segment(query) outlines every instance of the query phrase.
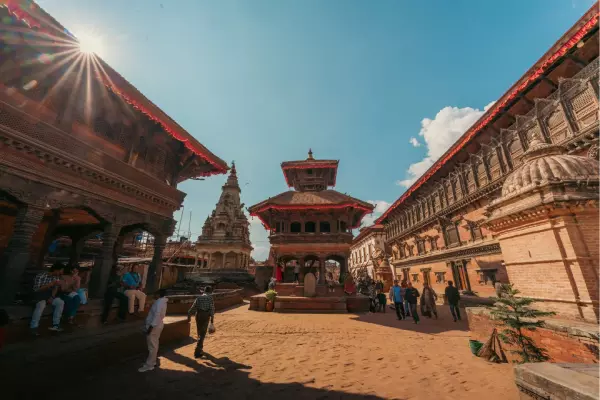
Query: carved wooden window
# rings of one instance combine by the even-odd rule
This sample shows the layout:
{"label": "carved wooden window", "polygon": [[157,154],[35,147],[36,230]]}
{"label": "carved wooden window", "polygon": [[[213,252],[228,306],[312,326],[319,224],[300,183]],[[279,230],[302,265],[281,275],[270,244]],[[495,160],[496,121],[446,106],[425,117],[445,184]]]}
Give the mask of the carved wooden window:
{"label": "carved wooden window", "polygon": [[275,231],[277,233],[283,232],[282,231],[282,223],[280,222],[276,222]]}
{"label": "carved wooden window", "polygon": [[550,113],[550,114],[545,121],[545,123],[549,132],[551,141],[556,144],[561,143],[569,137],[569,129],[567,124],[565,120],[565,117],[561,109],[558,106],[554,111]]}
{"label": "carved wooden window", "polygon": [[477,176],[480,186],[481,187],[487,185],[489,180],[488,179],[485,165],[482,161],[478,161],[477,166],[476,164]]}
{"label": "carved wooden window", "polygon": [[327,221],[321,221],[320,224],[320,232],[329,233],[331,230],[330,223]]}
{"label": "carved wooden window", "polygon": [[474,177],[471,169],[470,166],[464,171],[465,180],[467,184],[468,192],[472,193],[476,191],[476,185]]}
{"label": "carved wooden window", "polygon": [[451,181],[451,183],[453,190],[454,195],[457,201],[463,197],[462,189],[460,184],[459,179],[455,178]]}
{"label": "carved wooden window", "polygon": [[449,223],[444,229],[447,244],[450,246],[458,244],[460,244],[460,240],[458,231],[457,227],[455,223]]}
{"label": "carved wooden window", "polygon": [[418,273],[415,273],[411,274],[412,278],[412,282],[418,283],[419,281],[419,275]]}
{"label": "carved wooden window", "polygon": [[578,93],[571,98],[570,103],[576,121],[575,121],[580,130],[598,120],[597,103],[597,99],[595,99],[595,94],[591,88],[587,85],[586,89]]}
{"label": "carved wooden window", "polygon": [[448,204],[450,204],[454,203],[454,199],[452,187],[449,181],[444,183],[446,197],[448,201]]}
{"label": "carved wooden window", "polygon": [[446,283],[445,272],[435,272],[436,278],[436,283],[440,284],[441,283]]}
{"label": "carved wooden window", "polygon": [[312,221],[308,221],[306,222],[305,223],[305,232],[312,233],[316,232],[316,223]]}
{"label": "carved wooden window", "polygon": [[340,221],[340,232],[346,232],[347,230],[347,226],[346,222],[342,221]]}
{"label": "carved wooden window", "polygon": [[477,225],[473,223],[468,226],[471,236],[472,240],[478,240],[483,238],[481,228]]}
{"label": "carved wooden window", "polygon": [[502,174],[500,163],[498,156],[495,149],[490,152],[490,154],[488,160],[488,164],[490,167],[490,173],[492,181],[493,181],[500,177]]}
{"label": "carved wooden window", "polygon": [[421,255],[426,253],[425,244],[425,240],[424,240],[421,239],[416,241],[418,254]]}

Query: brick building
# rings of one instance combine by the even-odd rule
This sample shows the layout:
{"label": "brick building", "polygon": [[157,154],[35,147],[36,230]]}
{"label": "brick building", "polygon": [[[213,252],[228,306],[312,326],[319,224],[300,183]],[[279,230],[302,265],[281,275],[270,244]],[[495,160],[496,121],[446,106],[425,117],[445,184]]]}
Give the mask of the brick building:
{"label": "brick building", "polygon": [[[574,236],[560,243],[549,234],[564,235],[560,229],[550,229],[543,235],[535,235],[531,226],[527,236],[510,241],[497,223],[485,224],[490,212],[498,211],[504,203],[490,203],[503,195],[506,179],[514,179],[525,160],[524,154],[533,149],[536,140],[550,146],[559,145],[567,155],[559,155],[552,150],[551,158],[539,160],[554,172],[559,163],[555,157],[574,156],[586,157],[598,163],[598,13],[596,4],[562,37],[421,177],[376,222],[384,225],[388,244],[392,250],[392,262],[398,277],[413,281],[417,287],[428,281],[440,292],[450,279],[462,290],[483,296],[494,295],[493,281],[513,282],[526,288],[526,281],[550,290],[557,285],[570,285],[568,274],[552,275],[559,268],[547,269],[550,261],[537,254],[537,267],[515,268],[516,258],[532,257],[527,250],[547,248],[554,252],[561,245],[564,253],[554,261],[565,264],[581,262],[581,257],[595,258],[590,248],[598,249],[597,212],[590,211],[594,204],[581,208],[582,218],[565,222],[569,226],[577,226],[583,233],[589,252],[584,254]],[[561,179],[575,178],[586,163],[579,159],[556,173]],[[598,275],[598,262],[590,268],[584,273]],[[534,291],[529,293],[533,297],[546,300],[549,296]],[[572,293],[561,297],[566,301],[577,302]],[[597,179],[593,172],[585,170],[586,179]],[[533,175],[534,181],[543,181],[546,177],[537,175]],[[511,213],[504,208],[503,218]],[[589,304],[594,300],[582,295]],[[580,289],[587,285],[582,282],[578,283]]]}

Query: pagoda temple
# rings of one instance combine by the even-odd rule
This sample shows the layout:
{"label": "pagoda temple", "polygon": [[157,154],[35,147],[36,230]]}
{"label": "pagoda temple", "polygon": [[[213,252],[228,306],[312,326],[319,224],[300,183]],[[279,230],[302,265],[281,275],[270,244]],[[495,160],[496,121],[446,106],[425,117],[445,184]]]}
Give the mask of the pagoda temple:
{"label": "pagoda temple", "polygon": [[239,186],[235,164],[233,163],[227,182],[223,185],[221,195],[215,208],[205,221],[202,231],[195,246],[198,257],[200,267],[214,269],[247,269],[250,259],[252,248],[249,237],[249,222],[243,211],[244,204],[240,202],[241,190]]}
{"label": "pagoda temple", "polygon": [[281,167],[288,186],[294,189],[274,196],[249,208],[250,214],[259,218],[269,233],[269,239],[271,246],[271,258],[275,266],[272,276],[276,276],[277,268],[283,268],[283,282],[291,282],[295,280],[294,271],[296,265],[300,265],[300,283],[305,273],[312,272],[318,275],[318,282],[321,286],[326,280],[326,262],[336,261],[340,269],[340,280],[344,277],[347,267],[353,235],[351,230],[359,226],[363,217],[372,212],[374,206],[368,203],[331,189],[335,185],[339,160],[316,160],[309,149],[307,160],[282,162]]}

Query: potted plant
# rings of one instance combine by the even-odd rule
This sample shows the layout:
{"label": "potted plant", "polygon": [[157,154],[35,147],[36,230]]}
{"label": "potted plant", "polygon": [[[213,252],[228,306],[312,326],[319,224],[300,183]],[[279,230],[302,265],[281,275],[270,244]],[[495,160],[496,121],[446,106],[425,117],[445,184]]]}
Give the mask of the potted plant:
{"label": "potted plant", "polygon": [[266,307],[266,311],[269,312],[273,311],[274,307],[275,299],[278,293],[274,290],[268,290],[265,294],[265,296],[267,300]]}

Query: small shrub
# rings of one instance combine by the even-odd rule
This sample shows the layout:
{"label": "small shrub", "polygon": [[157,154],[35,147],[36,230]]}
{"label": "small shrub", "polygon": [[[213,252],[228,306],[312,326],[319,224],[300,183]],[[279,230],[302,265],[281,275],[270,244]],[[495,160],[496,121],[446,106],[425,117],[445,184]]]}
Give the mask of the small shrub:
{"label": "small shrub", "polygon": [[491,309],[491,314],[496,320],[501,321],[506,328],[501,331],[498,335],[503,342],[516,347],[518,349],[510,351],[520,357],[522,363],[547,361],[549,358],[544,348],[538,347],[531,338],[525,334],[525,331],[535,331],[536,329],[544,326],[544,321],[538,319],[541,317],[554,315],[554,312],[547,312],[536,310],[529,306],[537,300],[524,297],[516,297],[520,292],[510,284],[502,285],[501,297],[495,298],[496,302]]}
{"label": "small shrub", "polygon": [[274,290],[268,290],[265,294],[267,300],[273,302],[275,299],[277,295],[277,292]]}

